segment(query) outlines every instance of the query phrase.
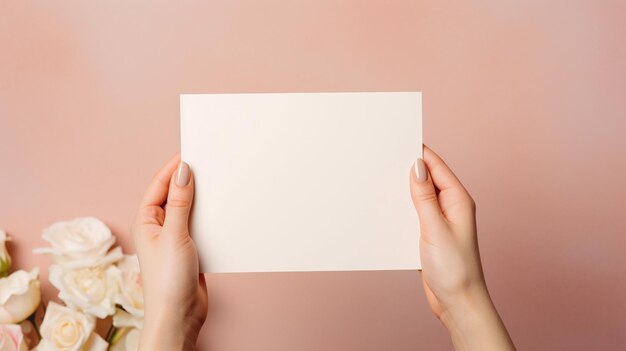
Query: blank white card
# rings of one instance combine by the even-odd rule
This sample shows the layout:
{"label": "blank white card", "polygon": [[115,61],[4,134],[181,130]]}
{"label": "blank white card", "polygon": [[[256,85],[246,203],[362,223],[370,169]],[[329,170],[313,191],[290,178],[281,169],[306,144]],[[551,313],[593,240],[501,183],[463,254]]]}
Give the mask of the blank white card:
{"label": "blank white card", "polygon": [[399,270],[420,268],[418,218],[410,197],[409,173],[415,159],[422,156],[421,92],[369,92],[365,93],[303,93],[201,94],[181,95],[181,139],[182,159],[189,164],[195,178],[195,197],[191,220],[191,232],[198,248],[203,272],[345,271],[352,270]]}

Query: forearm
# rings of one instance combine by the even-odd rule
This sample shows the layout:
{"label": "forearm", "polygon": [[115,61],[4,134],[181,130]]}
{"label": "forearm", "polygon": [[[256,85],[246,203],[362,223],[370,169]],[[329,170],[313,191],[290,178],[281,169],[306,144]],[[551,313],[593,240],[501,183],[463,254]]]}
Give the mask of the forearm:
{"label": "forearm", "polygon": [[485,289],[474,293],[465,295],[455,305],[450,308],[441,316],[441,320],[448,330],[456,351],[487,351],[491,350],[498,351],[504,351],[515,350],[512,341],[485,288]]}

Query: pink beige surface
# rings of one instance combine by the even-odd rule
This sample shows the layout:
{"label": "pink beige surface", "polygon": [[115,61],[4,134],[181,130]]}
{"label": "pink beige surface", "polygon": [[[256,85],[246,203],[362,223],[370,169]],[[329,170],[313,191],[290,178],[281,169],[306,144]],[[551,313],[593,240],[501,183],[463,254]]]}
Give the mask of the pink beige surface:
{"label": "pink beige surface", "polygon": [[[17,267],[41,266],[45,277],[48,259],[30,254],[31,248],[42,245],[41,229],[56,221],[92,214],[109,224],[126,251],[135,251],[128,231],[137,202],[150,177],[179,147],[178,94],[222,92],[389,91],[418,90],[424,93],[424,140],[451,164],[477,201],[480,242],[485,271],[492,295],[520,350],[622,350],[626,342],[626,185],[626,104],[626,7],[623,2],[483,1],[450,4],[442,1],[234,1],[132,2],[1,2],[0,12],[0,226],[16,237],[11,248]],[[200,350],[451,350],[445,330],[429,311],[417,272],[382,272],[281,274],[230,274],[209,276],[210,316],[200,339]],[[54,298],[55,290],[45,283],[45,298]]]}

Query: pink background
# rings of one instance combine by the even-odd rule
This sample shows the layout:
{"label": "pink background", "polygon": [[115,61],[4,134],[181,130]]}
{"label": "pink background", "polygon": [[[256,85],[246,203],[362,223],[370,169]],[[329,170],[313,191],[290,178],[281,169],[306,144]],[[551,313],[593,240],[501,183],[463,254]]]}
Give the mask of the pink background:
{"label": "pink background", "polygon": [[[62,6],[46,2],[0,2],[0,226],[17,238],[11,248],[17,267],[41,265],[45,276],[48,259],[30,254],[31,248],[42,245],[40,230],[56,221],[94,214],[112,227],[125,251],[134,251],[128,229],[141,193],[154,171],[179,148],[178,103],[179,93],[242,92],[369,91],[421,90],[424,94],[424,140],[447,160],[477,199],[480,241],[487,279],[494,299],[520,350],[619,350],[626,344],[626,188],[624,181],[626,174],[626,5],[620,1],[480,1],[447,3],[443,1],[278,1],[233,0],[202,2],[69,1]],[[446,331],[429,311],[417,272],[390,272],[213,275],[208,278],[211,300],[210,317],[201,337],[201,350],[451,350]],[[46,298],[52,298],[56,292],[46,283]]]}

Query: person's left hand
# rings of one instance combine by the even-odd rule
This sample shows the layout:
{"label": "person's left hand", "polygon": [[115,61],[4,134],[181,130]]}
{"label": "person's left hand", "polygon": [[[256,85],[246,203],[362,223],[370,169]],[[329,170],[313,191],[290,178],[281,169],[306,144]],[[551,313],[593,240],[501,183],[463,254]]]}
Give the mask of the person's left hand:
{"label": "person's left hand", "polygon": [[198,334],[207,316],[208,302],[205,278],[199,271],[199,262],[195,244],[190,235],[188,227],[188,221],[194,193],[194,180],[188,165],[180,162],[180,155],[176,155],[156,174],[144,194],[131,230],[137,250],[141,271],[145,309],[144,327],[141,338],[140,350],[194,350]]}

